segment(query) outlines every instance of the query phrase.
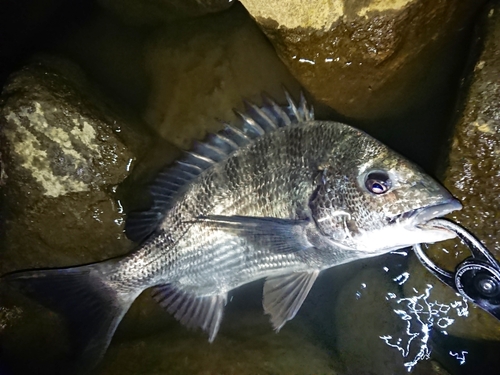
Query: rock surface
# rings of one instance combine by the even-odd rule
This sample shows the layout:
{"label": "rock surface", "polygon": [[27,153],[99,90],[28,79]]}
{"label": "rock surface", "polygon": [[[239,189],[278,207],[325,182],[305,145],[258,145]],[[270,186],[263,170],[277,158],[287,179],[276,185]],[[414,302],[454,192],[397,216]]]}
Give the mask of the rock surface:
{"label": "rock surface", "polygon": [[146,55],[148,74],[151,78],[152,90],[145,115],[146,121],[164,138],[182,148],[190,147],[193,139],[201,139],[207,133],[222,129],[222,121],[232,122],[235,118],[232,108],[242,108],[242,97],[260,102],[260,94],[265,91],[280,102],[284,103],[283,84],[293,93],[298,93],[299,85],[276,56],[272,47],[241,6],[236,4],[230,11],[202,19],[172,24],[158,32],[149,45]]}
{"label": "rock surface", "polygon": [[[487,8],[481,20],[482,50],[467,81],[461,113],[453,133],[449,153],[449,163],[444,182],[454,196],[461,200],[464,208],[460,211],[453,213],[450,218],[468,229],[487,246],[490,251],[500,260],[500,137],[500,7],[497,1],[495,6]],[[497,320],[479,308],[470,306],[470,317],[454,317],[457,321],[446,330],[451,334],[468,338],[500,340],[500,326]],[[413,283],[409,283],[408,287],[420,287],[429,283],[433,284],[432,296],[443,303],[450,304],[461,299],[450,289],[440,283],[415,260],[411,271]],[[442,268],[453,270],[460,260],[471,254],[455,242],[432,245],[427,252]]]}
{"label": "rock surface", "polygon": [[126,146],[120,133],[125,127],[114,117],[110,117],[111,111],[96,103],[96,94],[92,92],[79,68],[64,60],[46,58],[31,64],[12,75],[10,82],[3,90],[0,118],[2,129],[2,161],[1,180],[4,208],[6,245],[2,251],[1,273],[15,269],[63,265],[101,259],[114,255],[123,245],[122,223],[124,214],[113,197],[116,186],[128,175],[135,157],[131,149]]}
{"label": "rock surface", "polygon": [[235,1],[231,0],[150,0],[146,1],[140,0],[99,0],[100,5],[116,14],[128,24],[142,25],[149,24],[155,24],[180,18],[191,17],[196,17],[225,10],[231,6]]}
{"label": "rock surface", "polygon": [[[437,86],[437,82],[444,82],[449,79],[449,72],[453,70],[453,60],[448,58],[460,48],[445,48],[458,35],[458,31],[466,25],[483,1],[469,0],[447,0],[438,2],[430,0],[337,0],[331,1],[317,0],[305,2],[301,0],[283,2],[278,0],[242,0],[242,2],[275,46],[278,54],[301,84],[319,100],[327,104],[343,115],[360,120],[389,117],[414,106],[429,95],[429,88]],[[448,66],[448,70],[442,70],[443,63]]]}
{"label": "rock surface", "polygon": [[[389,255],[376,260],[361,262],[353,267],[360,267],[353,277],[343,285],[334,304],[333,315],[335,319],[334,329],[336,341],[336,348],[342,363],[347,364],[343,374],[413,374],[417,375],[438,374],[448,374],[436,362],[428,360],[431,349],[426,331],[428,322],[425,317],[429,311],[424,307],[426,300],[421,297],[403,298],[401,287],[408,279],[408,274],[405,270],[405,257],[401,255]],[[417,306],[422,307],[421,311]]]}
{"label": "rock surface", "polygon": [[[132,245],[123,235],[124,212],[115,193],[116,187],[129,173],[136,156],[132,150],[145,142],[136,141],[133,147],[127,147],[121,135],[127,128],[110,109],[103,106],[78,67],[72,63],[58,58],[42,58],[28,65],[11,76],[2,93],[0,114],[1,138],[1,158],[2,238],[0,274],[21,269],[63,267],[105,259],[125,252]],[[2,302],[0,309],[1,362],[15,373],[24,373],[16,366],[24,366],[37,362],[42,370],[47,363],[58,368],[54,361],[65,349],[62,340],[62,328],[54,314],[32,302],[15,299],[2,288],[0,298]],[[21,360],[27,351],[38,346],[39,351],[32,354],[33,362]]]}
{"label": "rock surface", "polygon": [[145,374],[183,374],[202,375],[221,374],[225,375],[284,374],[311,374],[334,375],[338,373],[332,369],[333,359],[328,351],[313,341],[306,327],[298,319],[288,323],[279,333],[273,331],[269,321],[269,317],[264,315],[260,303],[261,287],[249,295],[243,291],[234,293],[234,299],[243,300],[251,299],[256,305],[234,306],[235,301],[227,304],[219,335],[213,343],[208,343],[206,334],[199,331],[191,332],[167,314],[145,293],[140,303],[141,307],[130,312],[130,319],[123,322],[125,332],[112,344],[99,372],[102,375],[121,374],[126,375]]}

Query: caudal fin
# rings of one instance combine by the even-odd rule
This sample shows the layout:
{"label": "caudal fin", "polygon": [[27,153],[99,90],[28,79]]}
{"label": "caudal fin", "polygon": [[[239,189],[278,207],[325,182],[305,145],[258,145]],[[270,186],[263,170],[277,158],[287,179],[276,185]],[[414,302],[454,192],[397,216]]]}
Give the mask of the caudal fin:
{"label": "caudal fin", "polygon": [[119,292],[104,281],[102,269],[109,268],[110,264],[106,262],[91,265],[72,268],[28,271],[12,273],[2,278],[5,282],[17,286],[25,294],[51,309],[62,314],[66,318],[72,343],[78,357],[77,364],[80,371],[87,371],[95,367],[104,354],[119,323],[136,297],[140,292],[135,291],[125,292]]}

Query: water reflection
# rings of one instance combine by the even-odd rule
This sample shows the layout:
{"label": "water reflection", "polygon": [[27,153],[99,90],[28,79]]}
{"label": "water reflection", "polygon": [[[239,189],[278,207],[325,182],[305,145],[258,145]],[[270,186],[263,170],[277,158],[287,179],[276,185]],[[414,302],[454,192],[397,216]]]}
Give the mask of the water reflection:
{"label": "water reflection", "polygon": [[[330,351],[336,371],[340,374],[401,374],[410,373],[415,375],[446,374],[499,373],[499,362],[494,353],[500,346],[497,342],[480,340],[477,335],[478,326],[477,313],[484,313],[429,274],[417,260],[412,251],[408,249],[377,258],[353,263],[326,272],[319,280],[297,321],[306,318],[322,345]],[[483,373],[485,368],[497,370]]]}
{"label": "water reflection", "polygon": [[[429,339],[432,332],[433,328],[438,327],[443,334],[447,334],[446,328],[455,322],[455,316],[462,317],[467,317],[469,314],[469,308],[465,299],[457,294],[457,300],[450,303],[443,303],[431,298],[432,285],[428,284],[423,292],[413,288],[414,295],[408,297],[400,298],[393,293],[387,293],[386,299],[391,302],[394,307],[393,311],[398,317],[406,323],[406,329],[398,338],[388,334],[380,337],[386,344],[398,350],[405,359],[404,365],[410,372],[420,360],[429,359],[431,354],[431,348],[429,344]],[[408,280],[410,276],[408,272],[404,272],[393,280],[400,285]],[[465,363],[465,357],[462,351],[460,356],[456,354],[457,359]]]}

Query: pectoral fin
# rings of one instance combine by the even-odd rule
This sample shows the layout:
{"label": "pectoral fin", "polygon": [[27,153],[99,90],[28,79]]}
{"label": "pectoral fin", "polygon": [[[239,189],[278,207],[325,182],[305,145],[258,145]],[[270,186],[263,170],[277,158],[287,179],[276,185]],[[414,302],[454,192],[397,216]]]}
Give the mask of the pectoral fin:
{"label": "pectoral fin", "polygon": [[267,278],[264,285],[263,298],[263,305],[265,313],[271,315],[271,322],[275,330],[279,331],[287,321],[293,319],[303,303],[316,279],[319,274],[320,270],[315,270],[310,272],[294,273],[283,276],[273,277]]}
{"label": "pectoral fin", "polygon": [[312,247],[306,236],[305,230],[307,225],[310,223],[309,220],[292,220],[267,217],[233,216],[227,216],[214,215],[201,217],[196,220],[215,226],[220,229],[226,230],[246,239],[255,245],[263,247],[280,254],[302,251]]}

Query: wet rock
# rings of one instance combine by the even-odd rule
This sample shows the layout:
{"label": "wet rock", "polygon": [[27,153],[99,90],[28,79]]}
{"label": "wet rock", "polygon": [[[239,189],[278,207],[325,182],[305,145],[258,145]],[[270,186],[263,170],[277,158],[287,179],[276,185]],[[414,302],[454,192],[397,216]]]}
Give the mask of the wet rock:
{"label": "wet rock", "polygon": [[0,273],[25,268],[63,266],[102,259],[118,254],[128,244],[122,232],[123,212],[115,198],[116,187],[129,173],[136,156],[133,152],[134,148],[140,148],[141,140],[136,141],[132,148],[126,146],[123,140],[136,138],[111,111],[97,101],[98,94],[92,91],[79,68],[64,60],[46,58],[31,64],[12,75],[8,84],[3,90],[0,123],[2,128],[1,183],[5,228]]}
{"label": "wet rock", "polygon": [[140,0],[99,0],[100,5],[112,11],[127,23],[136,25],[153,24],[180,18],[195,17],[217,12],[227,9],[236,1],[232,0],[206,0],[202,1],[198,0],[150,0],[146,1]]}
{"label": "wet rock", "polygon": [[[208,343],[206,334],[199,331],[191,332],[157,306],[153,306],[146,319],[142,320],[136,314],[134,322],[135,326],[144,330],[142,335],[138,333],[135,337],[119,337],[111,346],[99,372],[103,375],[120,374],[129,375],[139,374],[151,375],[160,373],[204,375],[209,374],[239,375],[268,374],[280,375],[297,374],[315,374],[334,375],[338,373],[333,370],[329,353],[313,342],[306,329],[298,322],[291,322],[278,333],[273,331],[268,317],[263,315],[261,306],[257,309],[231,309],[230,305],[226,310],[220,333],[213,343]],[[155,330],[145,335],[147,320],[156,320]]]}
{"label": "wet rock", "polygon": [[[464,208],[452,214],[451,219],[467,228],[486,245],[500,261],[500,184],[499,180],[500,170],[500,8],[497,2],[487,9],[481,20],[482,48],[464,89],[463,104],[459,118],[454,130],[449,151],[449,165],[446,171],[444,182],[454,196],[461,200]],[[454,324],[446,329],[451,334],[467,338],[498,340],[500,336],[500,326],[496,320],[479,308],[470,305],[468,318],[457,316]],[[439,282],[431,275],[415,260],[412,268],[415,284],[408,284],[409,288],[429,284],[433,284],[432,297],[448,305],[461,299],[453,291]],[[427,252],[442,268],[453,270],[463,257],[470,256],[469,252],[455,242],[448,242],[431,246]]]}
{"label": "wet rock", "polygon": [[192,140],[203,138],[206,132],[213,132],[222,129],[221,120],[230,122],[236,120],[231,108],[240,107],[242,97],[260,102],[260,93],[265,91],[282,103],[284,98],[282,84],[295,94],[299,91],[299,85],[276,55],[272,47],[241,5],[236,4],[233,8],[224,13],[192,21],[173,23],[163,29],[149,45],[146,56],[148,71],[152,84],[152,91],[145,115],[146,120],[161,136],[182,148],[190,147]]}
{"label": "wet rock", "polygon": [[381,1],[377,0],[325,1],[319,0],[306,2],[296,1],[241,0],[275,47],[278,54],[301,84],[319,100],[327,104],[343,115],[360,120],[395,116],[429,97],[429,89],[449,81],[451,72],[456,64],[450,57],[460,49],[451,42],[467,24],[483,1],[448,0],[439,2],[424,0]]}
{"label": "wet rock", "polygon": [[[111,108],[104,104],[98,92],[92,88],[79,68],[66,60],[45,57],[37,60],[11,75],[2,93],[0,111],[1,142],[0,197],[2,201],[2,236],[0,274],[22,269],[64,267],[101,260],[127,252],[132,245],[123,234],[124,213],[116,194],[116,188],[128,175],[136,158],[147,143],[147,133],[140,137]],[[13,374],[23,373],[58,374],[68,365],[66,353],[69,347],[64,334],[64,325],[57,315],[24,297],[10,291],[4,283],[0,286],[0,362]],[[31,360],[26,361],[27,352]]]}
{"label": "wet rock", "polygon": [[149,29],[125,24],[113,14],[100,9],[91,14],[81,25],[67,33],[57,47],[57,53],[67,57],[76,62],[92,81],[99,85],[99,88],[107,98],[112,98],[114,104],[119,105],[119,110],[140,117],[143,110],[149,94],[149,78],[146,74],[144,60],[144,47],[145,41],[151,31]]}
{"label": "wet rock", "polygon": [[[236,292],[226,307],[220,331],[214,343],[209,343],[206,333],[199,330],[191,331],[166,312],[152,299],[148,290],[136,300],[120,325],[103,360],[94,373],[103,375],[120,374],[195,374],[204,375],[211,374],[238,375],[269,374],[278,375],[301,374],[315,374],[334,375],[340,373],[335,370],[331,351],[327,350],[312,337],[309,328],[298,316],[277,333],[272,328],[268,316],[263,314],[261,303],[262,283],[258,285],[246,286]],[[69,341],[65,338],[60,322],[54,315],[26,301],[10,300],[1,300],[15,306],[30,307],[22,311],[23,317],[42,324],[38,327],[28,324],[20,324],[5,332],[9,345],[0,355],[0,360],[14,357],[19,364],[14,374],[68,374],[64,370],[65,363],[63,353],[67,350]],[[17,321],[16,309],[9,309],[10,319]],[[23,361],[23,356],[29,349],[30,361]],[[51,347],[43,349],[49,342]]]}
{"label": "wet rock", "polygon": [[408,374],[410,370],[412,374],[447,374],[437,363],[428,360],[431,350],[426,332],[427,322],[423,319],[428,311],[419,311],[416,307],[419,301],[415,298],[403,298],[400,286],[408,280],[408,274],[402,266],[404,259],[401,255],[391,255],[372,261],[360,263],[354,277],[344,284],[335,302],[333,311],[336,348],[342,363],[347,364],[343,374]]}

